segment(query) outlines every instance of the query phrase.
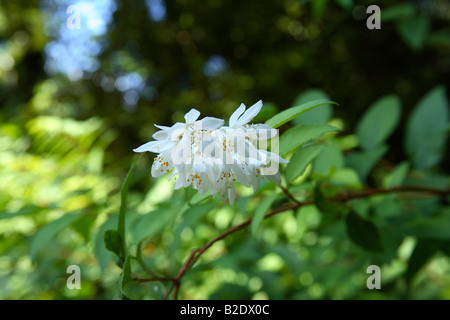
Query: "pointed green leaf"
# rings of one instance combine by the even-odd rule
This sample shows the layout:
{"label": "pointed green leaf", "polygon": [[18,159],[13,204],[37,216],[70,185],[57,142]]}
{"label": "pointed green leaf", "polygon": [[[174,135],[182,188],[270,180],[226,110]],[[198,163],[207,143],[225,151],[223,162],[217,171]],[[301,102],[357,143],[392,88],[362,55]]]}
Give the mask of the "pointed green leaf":
{"label": "pointed green leaf", "polygon": [[279,112],[278,111],[276,105],[272,103],[264,103],[260,111],[255,117],[253,120],[253,123],[261,123],[267,120]]}
{"label": "pointed green leaf", "polygon": [[337,104],[337,103],[327,99],[321,99],[313,101],[297,106],[290,108],[279,113],[265,122],[265,124],[270,126],[276,128],[298,116],[307,111],[323,105],[332,104]]}
{"label": "pointed green leaf", "polygon": [[143,154],[140,154],[134,161],[131,166],[129,170],[121,188],[121,200],[119,213],[118,226],[118,232],[120,236],[122,249],[121,251],[125,257],[126,253],[125,232],[125,217],[126,213],[127,199],[128,191],[132,175],[136,164],[139,160]]}
{"label": "pointed green leaf", "polygon": [[287,182],[291,182],[303,173],[307,165],[318,156],[320,152],[324,149],[324,145],[315,145],[313,146],[309,146],[298,150],[290,160],[289,164],[286,166],[285,175]]}
{"label": "pointed green leaf", "polygon": [[368,251],[372,251],[377,252],[383,250],[383,247],[380,234],[378,229],[374,223],[361,217],[355,212],[351,210],[346,217],[346,225],[347,233],[350,239],[356,244],[362,248]]}
{"label": "pointed green leaf", "polygon": [[125,289],[127,285],[131,282],[131,274],[130,257],[127,256],[124,261],[123,268],[121,275],[119,286],[120,288],[120,292],[122,296],[121,299],[123,300],[127,300],[128,298],[125,294]]}
{"label": "pointed green leaf", "polygon": [[343,168],[345,160],[342,152],[339,147],[336,143],[331,143],[327,145],[326,144],[324,149],[320,153],[313,162],[312,173],[327,177],[333,172],[338,169]]}
{"label": "pointed green leaf", "polygon": [[353,8],[354,2],[353,0],[336,0],[336,4],[337,2],[343,9],[347,10],[351,10]]}
{"label": "pointed green leaf", "polygon": [[264,218],[265,215],[270,208],[277,195],[273,194],[268,196],[258,205],[258,206],[256,210],[250,226],[252,235],[256,235],[256,233],[258,229],[260,224]]}
{"label": "pointed green leaf", "polygon": [[83,215],[82,211],[78,213],[69,213],[64,215],[60,218],[53,221],[41,227],[33,237],[31,241],[30,250],[30,255],[33,262],[36,258],[37,254],[47,246],[56,236],[60,231],[68,227]]}
{"label": "pointed green leaf", "polygon": [[402,3],[404,4],[392,5],[390,6],[381,10],[381,22],[394,21],[398,21],[407,19],[412,18],[415,16],[416,12],[416,6],[412,3]]}
{"label": "pointed green leaf", "polygon": [[437,217],[435,218],[430,218],[426,219],[424,218],[416,219],[402,226],[402,233],[406,235],[410,235],[419,238],[450,240],[450,219],[441,217]]}
{"label": "pointed green leaf", "polygon": [[[300,116],[296,117],[292,120],[295,125],[304,124],[327,124],[331,117],[333,112],[332,105],[327,104],[317,108],[311,109],[304,113]],[[294,106],[298,106],[315,100],[328,100],[329,98],[327,94],[323,91],[319,89],[310,89],[300,94],[295,100],[293,104]]]}
{"label": "pointed green leaf", "polygon": [[342,168],[337,170],[336,170],[331,177],[330,180],[333,184],[341,186],[343,185],[355,189],[362,189],[363,187],[358,174],[354,169],[348,168]]}
{"label": "pointed green leaf", "polygon": [[347,166],[351,167],[357,171],[362,181],[364,181],[371,171],[379,159],[384,156],[388,149],[387,145],[380,145],[375,149],[370,151],[360,152],[354,152],[348,155],[346,161],[347,159]]}
{"label": "pointed green leaf", "polygon": [[399,121],[401,112],[401,103],[399,98],[393,94],[388,96],[385,96],[377,100],[364,114],[357,126],[356,131],[357,136],[362,147],[368,150],[371,150],[375,148],[386,140],[396,127]]}
{"label": "pointed green leaf", "polygon": [[194,205],[188,209],[183,213],[182,221],[181,222],[183,226],[187,226],[192,227],[196,222],[199,219],[205,215],[215,207],[217,205],[213,202],[207,202],[203,203],[198,203]]}
{"label": "pointed green leaf", "polygon": [[319,136],[325,133],[335,131],[341,130],[333,126],[325,125],[315,125],[311,124],[307,125],[296,126],[288,130],[280,136],[280,146],[279,155],[284,156],[290,152],[295,150],[302,145],[307,142],[314,138]]}
{"label": "pointed green leaf", "polygon": [[383,179],[383,187],[386,188],[391,188],[401,186],[407,175],[410,165],[409,163],[405,162],[404,162],[399,165]]}
{"label": "pointed green leaf", "polygon": [[408,267],[405,276],[409,283],[416,273],[425,265],[427,261],[439,251],[440,246],[441,242],[436,240],[424,239],[419,239],[418,243],[414,249],[408,262]]}
{"label": "pointed green leaf", "polygon": [[133,222],[133,237],[136,241],[140,241],[143,237],[149,237],[159,232],[165,228],[172,221],[179,211],[179,208],[159,208],[148,213],[137,219]]}
{"label": "pointed green leaf", "polygon": [[106,230],[104,234],[104,239],[105,247],[110,251],[114,253],[120,258],[122,259],[123,257],[122,244],[122,240],[120,234],[115,230]]}
{"label": "pointed green leaf", "polygon": [[413,16],[413,17],[403,20],[398,23],[397,28],[398,33],[406,44],[413,50],[417,50],[421,49],[427,37],[431,24],[430,19],[426,16]]}
{"label": "pointed green leaf", "polygon": [[105,231],[116,227],[117,225],[118,216],[112,216],[99,228],[95,237],[94,246],[94,252],[99,265],[101,271],[104,271],[114,256],[105,246],[104,235]]}
{"label": "pointed green leaf", "polygon": [[428,169],[439,163],[443,157],[447,140],[447,130],[449,123],[449,108],[445,93],[445,89],[442,85],[430,91],[419,103],[414,110],[407,124],[406,133],[406,139],[405,143],[406,151],[412,160],[414,167],[421,169]]}

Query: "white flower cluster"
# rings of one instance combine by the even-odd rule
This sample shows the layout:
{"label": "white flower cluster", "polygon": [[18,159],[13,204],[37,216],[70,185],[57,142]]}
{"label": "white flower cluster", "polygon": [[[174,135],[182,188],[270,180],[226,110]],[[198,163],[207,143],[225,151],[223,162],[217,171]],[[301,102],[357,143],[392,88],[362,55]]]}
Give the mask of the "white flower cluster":
{"label": "white flower cluster", "polygon": [[259,185],[259,176],[264,177],[273,182],[279,184],[281,180],[279,169],[279,163],[287,163],[287,161],[277,155],[278,152],[270,152],[266,150],[268,140],[272,141],[272,151],[277,144],[278,131],[264,124],[248,124],[261,110],[262,102],[260,101],[247,110],[244,103],[231,115],[228,126],[224,126],[224,120],[210,117],[199,120],[200,112],[194,109],[190,110],[185,116],[186,123],[177,123],[170,127],[154,125],[160,129],[153,136],[153,140],[133,150],[136,152],[144,152],[148,151],[159,154],[154,160],[151,171],[153,177],[158,177],[174,169],[171,177],[179,175],[174,189],[191,186],[204,195],[209,190],[212,195],[220,195],[222,199],[233,205],[235,198],[234,182],[237,181],[247,187],[253,186],[255,192]]}

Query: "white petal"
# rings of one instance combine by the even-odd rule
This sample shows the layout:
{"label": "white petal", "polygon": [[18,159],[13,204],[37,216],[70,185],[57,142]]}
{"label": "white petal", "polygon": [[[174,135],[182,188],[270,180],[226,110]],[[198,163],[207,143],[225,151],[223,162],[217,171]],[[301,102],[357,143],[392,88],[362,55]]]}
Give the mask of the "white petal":
{"label": "white petal", "polygon": [[238,164],[233,166],[233,172],[236,177],[237,182],[238,181],[245,186],[248,187],[250,186],[250,183],[248,179],[247,174],[241,165]]}
{"label": "white petal", "polygon": [[231,183],[231,187],[232,188],[228,189],[228,196],[229,202],[232,206],[234,204],[235,200],[235,190],[234,185],[235,184]]}
{"label": "white petal", "polygon": [[[212,184],[213,183],[217,181],[218,175],[217,176],[214,174],[214,170],[213,165],[208,163],[206,166],[206,174],[204,179],[202,179],[206,181],[204,182],[209,182],[210,180]],[[210,183],[206,184],[209,185],[209,184]]]}
{"label": "white petal", "polygon": [[185,133],[185,127],[181,128],[176,128],[170,131],[170,140],[171,140],[176,142],[180,140],[180,136],[183,137],[184,137]]}
{"label": "white petal", "polygon": [[156,153],[160,153],[165,151],[171,148],[175,145],[175,143],[170,141],[151,141],[135,149],[132,150],[135,152],[144,152],[148,151]]}
{"label": "white petal", "polygon": [[207,167],[204,163],[198,163],[194,162],[193,166],[193,170],[197,173],[206,173]]}
{"label": "white petal", "polygon": [[195,123],[196,127],[198,125],[203,130],[208,130],[217,129],[221,127],[224,123],[224,120],[222,119],[211,117],[206,117],[201,120]]}
{"label": "white petal", "polygon": [[229,122],[229,126],[232,127],[234,126],[237,120],[242,114],[245,110],[246,106],[242,103],[238,109],[231,115]]}
{"label": "white petal", "polygon": [[161,130],[156,132],[151,136],[156,140],[166,140],[168,137],[168,131],[166,130]]}
{"label": "white petal", "polygon": [[200,113],[199,111],[195,109],[191,109],[184,117],[186,121],[186,123],[193,123],[197,120],[200,115]]}
{"label": "white petal", "polygon": [[256,193],[257,189],[258,191],[259,185],[259,178],[255,176],[253,177],[255,178],[251,179],[251,180],[254,193]]}
{"label": "white petal", "polygon": [[182,186],[182,184],[181,179],[177,179],[175,185],[174,189],[177,190],[181,188]]}
{"label": "white petal", "polygon": [[237,126],[241,126],[248,123],[249,122],[259,113],[262,107],[262,101],[260,100],[246,111],[239,119],[236,123]]}
{"label": "white petal", "polygon": [[162,167],[160,162],[159,161],[155,161],[152,166],[151,171],[151,173],[152,177],[157,178],[165,174],[166,172],[165,170],[161,171],[161,167]]}
{"label": "white petal", "polygon": [[179,174],[177,169],[175,169],[172,173],[168,179],[169,180],[170,180],[175,176]]}
{"label": "white petal", "polygon": [[259,140],[265,140],[270,139],[278,135],[278,130],[275,129],[267,125],[263,124],[256,124],[251,126],[255,129]]}
{"label": "white petal", "polygon": [[170,127],[158,125],[155,124],[154,126],[162,130],[166,130],[170,128]]}
{"label": "white petal", "polygon": [[271,152],[264,150],[259,150],[260,154],[264,154],[267,158],[268,160],[283,164],[289,163],[289,161],[284,159],[278,155],[272,152]]}

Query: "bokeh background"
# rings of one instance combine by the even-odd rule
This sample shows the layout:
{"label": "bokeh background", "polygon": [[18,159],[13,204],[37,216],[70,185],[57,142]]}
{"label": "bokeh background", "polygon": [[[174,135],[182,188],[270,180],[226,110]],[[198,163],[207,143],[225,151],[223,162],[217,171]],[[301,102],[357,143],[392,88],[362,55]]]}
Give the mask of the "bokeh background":
{"label": "bokeh background", "polygon": [[[382,161],[396,165],[406,158],[403,145],[405,125],[412,110],[426,93],[439,86],[445,93],[450,84],[450,4],[449,0],[385,1],[324,0],[241,1],[209,0],[118,0],[78,1],[60,0],[18,1],[0,0],[0,299],[110,299],[115,296],[121,270],[103,244],[103,231],[115,227],[120,200],[119,191],[123,179],[135,155],[132,149],[150,140],[156,124],[168,125],[181,120],[190,107],[198,109],[202,114],[226,119],[242,102],[249,106],[261,99],[265,103],[259,121],[300,102],[327,97],[339,103],[340,107],[329,108],[325,117],[339,123],[348,145],[356,147],[352,135],[362,114],[382,95],[396,95],[403,105],[400,123],[388,140],[391,148]],[[213,247],[184,287],[184,297],[196,299],[235,298],[281,299],[450,298],[450,261],[440,252],[420,276],[417,290],[406,295],[401,283],[394,282],[382,292],[371,292],[363,288],[367,258],[328,244],[329,238],[317,235],[318,212],[310,206],[300,217],[290,214],[275,219],[266,227],[264,236],[255,240],[244,231]],[[153,236],[143,251],[162,273],[174,273],[192,247],[200,245],[231,225],[248,216],[240,204],[211,212],[207,204],[199,214],[177,224],[165,223],[173,218],[161,203],[184,193],[173,193],[171,184],[163,179],[152,179],[149,172],[152,156],[147,154],[137,165],[131,189],[128,221],[136,237]],[[399,256],[385,264],[392,280],[405,269],[405,262],[415,243],[412,237],[401,245]],[[66,289],[66,267],[73,264],[80,265],[82,272],[82,290]],[[376,3],[381,9],[381,30],[369,30],[366,26],[366,6]],[[77,5],[81,11],[80,29],[67,28],[69,5]],[[444,175],[450,170],[449,146],[436,170]],[[156,297],[165,288],[159,283],[150,288]]]}

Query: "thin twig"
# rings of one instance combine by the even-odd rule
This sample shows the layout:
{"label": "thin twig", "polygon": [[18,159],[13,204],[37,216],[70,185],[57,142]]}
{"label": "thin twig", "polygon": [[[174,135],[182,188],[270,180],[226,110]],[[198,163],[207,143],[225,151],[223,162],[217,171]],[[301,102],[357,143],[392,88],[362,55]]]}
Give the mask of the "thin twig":
{"label": "thin twig", "polygon": [[173,282],[172,284],[169,288],[165,295],[163,300],[167,300],[170,294],[174,287],[174,286]]}
{"label": "thin twig", "polygon": [[[208,242],[200,248],[194,249],[191,252],[188,258],[181,268],[179,272],[175,278],[133,279],[142,282],[149,281],[172,281],[172,285],[166,295],[166,299],[174,288],[173,300],[177,300],[182,278],[185,274],[195,263],[205,251],[215,243],[225,238],[229,235],[250,225],[253,217],[251,217],[238,225],[234,226]],[[386,194],[398,192],[416,192],[432,194],[432,195],[445,196],[450,195],[450,189],[446,190],[439,190],[430,188],[410,186],[406,186],[402,187],[397,187],[386,189],[368,189],[357,192],[341,194],[327,199],[329,201],[347,201],[353,199],[369,197],[375,195]],[[280,186],[284,192],[294,203],[278,208],[265,214],[264,219],[289,210],[296,209],[303,206],[314,204],[313,200],[300,201],[296,200],[290,192],[285,187]]]}
{"label": "thin twig", "polygon": [[280,184],[281,185],[278,185],[283,191],[286,195],[287,196],[295,203],[300,203],[289,191],[288,189]]}

